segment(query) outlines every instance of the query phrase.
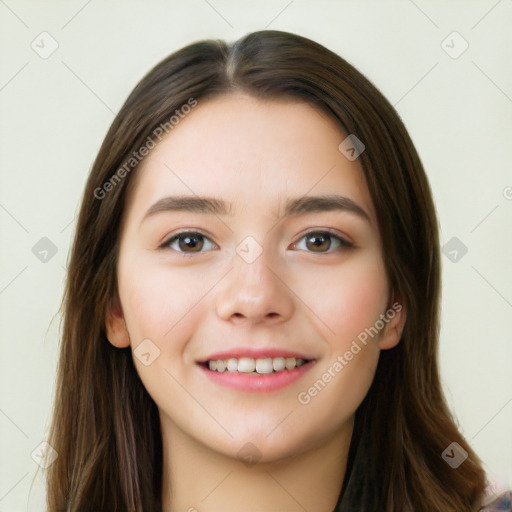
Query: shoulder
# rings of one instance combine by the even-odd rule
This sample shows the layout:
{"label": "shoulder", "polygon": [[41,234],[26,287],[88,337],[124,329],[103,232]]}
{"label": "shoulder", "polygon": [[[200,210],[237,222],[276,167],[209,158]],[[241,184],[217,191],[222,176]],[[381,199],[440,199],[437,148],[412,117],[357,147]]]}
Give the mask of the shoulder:
{"label": "shoulder", "polygon": [[512,489],[501,494],[495,499],[490,503],[481,508],[478,512],[512,512]]}

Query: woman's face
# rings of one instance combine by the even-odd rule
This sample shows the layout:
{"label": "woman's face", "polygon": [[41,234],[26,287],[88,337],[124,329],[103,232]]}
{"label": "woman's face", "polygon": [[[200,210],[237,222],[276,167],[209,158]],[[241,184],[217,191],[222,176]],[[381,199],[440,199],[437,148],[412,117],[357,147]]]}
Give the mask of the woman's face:
{"label": "woman's face", "polygon": [[[393,348],[399,341],[405,311],[384,317],[392,304],[374,208],[358,160],[351,161],[337,148],[347,136],[335,121],[306,102],[275,100],[264,102],[240,93],[200,102],[143,160],[125,212],[117,271],[120,306],[107,314],[107,337],[117,347],[131,346],[138,375],[159,408],[163,431],[177,429],[195,442],[229,456],[253,450],[253,456],[270,461],[311,449],[351,427],[352,417],[371,385],[381,349]],[[309,202],[312,197],[342,195],[336,208],[323,201]],[[204,198],[216,201],[215,214],[198,201]],[[174,202],[179,195],[191,200]]]}

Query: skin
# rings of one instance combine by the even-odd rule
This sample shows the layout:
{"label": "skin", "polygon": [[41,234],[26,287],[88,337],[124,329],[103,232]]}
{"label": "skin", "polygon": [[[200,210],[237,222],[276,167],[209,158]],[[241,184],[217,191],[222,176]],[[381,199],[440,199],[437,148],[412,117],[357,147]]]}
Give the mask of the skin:
{"label": "skin", "polygon": [[[308,103],[292,100],[260,100],[238,93],[200,102],[143,160],[124,215],[118,266],[118,298],[106,314],[107,337],[114,346],[135,348],[148,338],[161,352],[148,367],[134,356],[135,365],[143,383],[159,409],[164,450],[163,499],[166,511],[198,510],[202,512],[309,510],[331,512],[341,491],[355,412],[372,383],[380,352],[398,345],[406,316],[403,308],[333,377],[329,383],[306,404],[299,403],[298,394],[308,390],[348,350],[358,334],[373,325],[394,303],[385,270],[374,208],[358,160],[349,161],[337,148],[347,135],[334,120]],[[305,353],[317,361],[301,379],[282,389],[267,394],[235,390],[211,382],[195,362],[215,352],[238,346],[277,347]],[[347,211],[314,212],[283,219],[280,209],[287,198],[336,193],[349,197],[369,213],[370,223]],[[143,219],[148,209],[161,198],[178,194],[213,196],[233,203],[234,216],[163,211]],[[157,247],[178,232],[190,230],[205,234],[200,252],[176,241],[164,250]],[[351,248],[339,247],[335,237],[317,249],[304,235],[329,229],[355,245]],[[237,244],[252,235],[263,251],[253,263],[248,263],[236,253]],[[257,448],[258,464],[246,464],[236,455],[248,441]],[[184,259],[179,250],[192,255]]]}

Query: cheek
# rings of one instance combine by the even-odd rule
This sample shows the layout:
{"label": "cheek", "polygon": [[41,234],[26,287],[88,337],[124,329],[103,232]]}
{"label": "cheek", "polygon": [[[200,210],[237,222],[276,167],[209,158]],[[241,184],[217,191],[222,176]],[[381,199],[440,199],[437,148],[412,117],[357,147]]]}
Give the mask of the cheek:
{"label": "cheek", "polygon": [[318,320],[317,324],[328,341],[332,352],[343,353],[356,337],[374,326],[380,316],[386,309],[388,294],[388,283],[382,260],[369,253],[367,256],[347,261],[346,265],[318,267],[313,278],[303,279],[301,287],[305,303],[310,307]]}
{"label": "cheek", "polygon": [[123,309],[127,326],[133,345],[140,339],[147,338],[157,340],[159,344],[176,337],[176,333],[186,329],[198,305],[200,299],[207,291],[205,280],[200,279],[195,275],[189,272],[171,270],[163,265],[145,263],[141,260],[130,262],[120,269],[120,295],[124,298]]}
{"label": "cheek", "polygon": [[[328,270],[324,268],[317,277],[323,279],[326,284],[317,296],[310,293],[309,297],[316,297],[314,311],[319,311],[323,321],[328,325],[329,331],[324,325],[323,330],[325,338],[328,342],[325,357],[318,363],[311,377],[302,389],[298,401],[303,409],[304,419],[309,415],[316,417],[316,424],[324,424],[333,430],[352,416],[365,397],[373,381],[379,358],[380,351],[376,342],[379,335],[374,327],[387,306],[388,283],[381,260],[373,258],[359,260],[353,264]],[[309,435],[314,436],[316,432],[312,431]]]}
{"label": "cheek", "polygon": [[[299,410],[297,416],[310,428],[306,436],[311,438],[315,436],[323,437],[337,430],[353,416],[366,395],[373,381],[379,357],[379,352],[369,345],[363,346],[355,354],[349,350],[352,359],[348,360],[343,352],[327,361],[317,363],[315,374],[299,393],[297,398]],[[283,435],[292,435],[291,431],[285,431]],[[307,418],[315,418],[313,423]],[[318,425],[323,425],[319,432]]]}
{"label": "cheek", "polygon": [[[171,395],[187,400],[179,383],[184,381],[183,372],[183,359],[188,340],[192,337],[197,324],[201,306],[200,299],[206,292],[203,281],[190,273],[171,269],[167,266],[146,262],[142,258],[125,260],[119,269],[119,292],[122,299],[123,311],[130,338],[134,364],[138,374],[149,394],[158,405],[178,416],[180,411],[172,408],[176,405],[168,402]],[[149,352],[149,358],[142,357]]]}

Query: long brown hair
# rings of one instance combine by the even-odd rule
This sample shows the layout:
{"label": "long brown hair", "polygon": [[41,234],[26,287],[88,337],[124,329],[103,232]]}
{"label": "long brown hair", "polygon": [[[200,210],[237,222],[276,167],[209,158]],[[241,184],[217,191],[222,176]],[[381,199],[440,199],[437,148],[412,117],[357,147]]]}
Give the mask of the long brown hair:
{"label": "long brown hair", "polygon": [[[359,157],[378,218],[385,264],[394,296],[399,297],[408,314],[400,343],[393,349],[382,351],[372,386],[357,411],[346,474],[336,511],[473,512],[480,507],[486,484],[481,462],[459,431],[446,402],[440,383],[437,355],[439,331],[440,279],[440,256],[437,218],[430,187],[419,157],[397,112],[369,80],[342,58],[314,41],[286,32],[265,30],[249,34],[230,45],[220,40],[203,40],[182,48],[159,63],[136,86],[113,121],[92,167],[83,197],[70,259],[62,307],[64,319],[53,414],[48,441],[59,455],[46,474],[48,511],[152,512],[161,510],[161,481],[162,453],[158,410],[135,371],[130,348],[114,348],[105,337],[105,313],[117,295],[116,261],[118,256],[120,227],[129,184],[137,172],[137,163],[125,164],[157,128],[193,99],[197,101],[238,90],[258,98],[297,98],[314,104],[336,119],[347,134],[355,134],[367,148]],[[455,441],[468,453],[468,458],[455,470],[442,459],[442,452]]]}

